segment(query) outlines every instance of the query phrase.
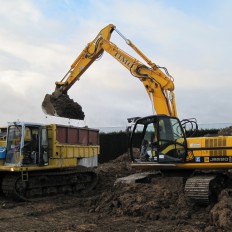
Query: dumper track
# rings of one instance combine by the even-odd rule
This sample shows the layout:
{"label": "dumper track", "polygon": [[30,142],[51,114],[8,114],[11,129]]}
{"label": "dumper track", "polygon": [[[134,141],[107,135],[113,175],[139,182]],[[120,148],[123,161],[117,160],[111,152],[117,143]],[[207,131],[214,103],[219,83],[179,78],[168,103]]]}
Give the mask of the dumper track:
{"label": "dumper track", "polygon": [[192,201],[198,204],[203,205],[207,205],[212,202],[216,200],[218,194],[221,190],[223,186],[224,182],[222,176],[218,176],[213,174],[211,175],[197,175],[193,177],[188,178],[185,184],[185,196]]}
{"label": "dumper track", "polygon": [[2,183],[2,190],[5,196],[15,200],[26,201],[34,201],[49,196],[53,196],[58,194],[77,193],[86,193],[91,190],[96,186],[97,182],[97,174],[90,168],[80,166],[74,169],[67,169],[47,171],[33,172],[28,172],[28,180],[22,180],[22,176],[21,173],[9,173],[3,178]]}

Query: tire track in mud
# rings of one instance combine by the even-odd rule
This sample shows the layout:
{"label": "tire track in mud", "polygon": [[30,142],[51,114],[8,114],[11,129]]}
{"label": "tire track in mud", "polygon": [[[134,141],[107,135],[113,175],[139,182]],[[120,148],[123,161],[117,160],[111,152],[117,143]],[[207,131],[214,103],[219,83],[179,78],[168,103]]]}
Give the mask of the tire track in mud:
{"label": "tire track in mud", "polygon": [[48,214],[53,214],[57,212],[59,212],[59,213],[65,210],[65,211],[71,209],[77,208],[77,205],[72,204],[70,203],[69,205],[65,206],[59,206],[52,208],[42,209],[44,208],[37,210],[39,209],[33,210],[34,211],[24,213],[25,216],[37,217],[44,216]]}

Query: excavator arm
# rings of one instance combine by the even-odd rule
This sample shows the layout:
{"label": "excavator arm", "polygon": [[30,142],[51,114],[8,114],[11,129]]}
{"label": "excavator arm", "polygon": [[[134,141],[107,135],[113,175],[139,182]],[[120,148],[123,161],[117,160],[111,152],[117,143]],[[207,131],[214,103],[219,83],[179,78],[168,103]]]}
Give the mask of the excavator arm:
{"label": "excavator arm", "polygon": [[[130,71],[130,73],[142,82],[157,114],[164,114],[170,116],[177,116],[175,100],[173,79],[165,69],[166,73],[162,72],[161,68],[147,58],[131,41],[127,39],[118,31],[114,25],[110,24],[108,26],[102,29],[92,42],[88,43],[85,48],[72,64],[70,69],[68,72],[60,82],[56,82],[56,88],[52,95],[47,94],[42,104],[43,111],[47,114],[55,116],[65,117],[77,119],[84,119],[84,114],[80,105],[72,100],[69,99],[67,92],[72,86],[89,67],[92,63],[102,55],[105,50],[108,53],[113,57],[121,64]],[[113,31],[117,32],[125,39],[127,44],[144,60],[146,61],[147,65],[145,65],[119,48],[109,40]]]}
{"label": "excavator arm", "polygon": [[92,42],[88,43],[86,47],[85,48],[76,59],[71,66],[70,70],[68,72],[61,81],[62,82],[56,82],[56,84],[57,88],[61,90],[64,93],[68,91],[71,87],[89,67],[92,63],[102,55],[104,51],[104,48],[98,43],[102,40],[109,40],[113,31],[115,26],[111,24],[106,27],[102,29]]}

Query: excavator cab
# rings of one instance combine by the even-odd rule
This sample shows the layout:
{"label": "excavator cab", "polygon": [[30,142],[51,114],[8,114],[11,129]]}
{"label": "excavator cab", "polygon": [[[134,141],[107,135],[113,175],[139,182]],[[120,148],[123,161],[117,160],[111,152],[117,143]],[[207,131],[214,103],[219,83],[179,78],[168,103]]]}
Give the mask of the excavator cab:
{"label": "excavator cab", "polygon": [[13,122],[8,127],[8,133],[6,147],[6,158],[5,165],[9,166],[13,166],[44,165],[48,165],[48,148],[47,129],[43,125],[31,124],[27,123]]}
{"label": "excavator cab", "polygon": [[[133,161],[142,162],[172,163],[184,163],[187,155],[187,146],[186,137],[180,121],[178,118],[164,115],[154,115],[138,119],[134,125],[130,140],[130,151],[131,157]],[[139,148],[139,155],[135,153],[136,147]]]}

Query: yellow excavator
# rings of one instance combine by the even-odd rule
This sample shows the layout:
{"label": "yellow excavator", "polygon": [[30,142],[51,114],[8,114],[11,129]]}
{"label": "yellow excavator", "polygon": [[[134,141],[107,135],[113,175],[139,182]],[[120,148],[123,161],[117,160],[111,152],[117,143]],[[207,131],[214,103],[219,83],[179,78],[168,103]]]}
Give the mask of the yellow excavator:
{"label": "yellow excavator", "polygon": [[[157,114],[141,118],[137,118],[134,122],[130,140],[130,153],[132,161],[132,167],[143,170],[160,170],[163,174],[180,175],[186,179],[184,190],[187,197],[196,202],[202,204],[207,204],[216,198],[221,189],[231,185],[232,151],[232,136],[199,137],[201,138],[187,137],[186,133],[189,128],[197,127],[196,120],[178,120],[175,99],[173,78],[168,72],[166,68],[158,66],[150,60],[128,39],[123,36],[116,28],[113,24],[110,24],[102,29],[93,41],[89,43],[73,63],[69,71],[60,82],[56,82],[56,86],[55,90],[51,95],[47,94],[42,104],[43,111],[49,115],[79,119],[84,119],[84,113],[80,105],[69,98],[67,92],[71,87],[89,67],[92,63],[102,55],[105,50],[108,53],[129,70],[132,75],[142,82]],[[113,31],[117,32],[126,42],[142,59],[146,61],[147,65],[129,55],[109,40]],[[139,154],[135,151],[134,147],[139,147]],[[138,138],[136,135],[139,130],[139,145]]]}
{"label": "yellow excavator", "polygon": [[[154,105],[157,114],[164,114],[173,116],[177,116],[175,101],[175,97],[173,92],[174,88],[172,77],[170,76],[165,68],[166,74],[163,73],[158,66],[150,61],[131,41],[127,39],[118,31],[114,25],[111,24],[101,30],[94,40],[90,42],[72,64],[70,69],[60,82],[56,82],[56,89],[52,95],[47,94],[42,104],[43,111],[47,114],[51,115],[76,119],[84,120],[84,113],[80,105],[74,102],[68,98],[67,92],[72,86],[89,67],[95,60],[102,56],[103,52],[106,51],[126,68],[129,70],[132,75],[141,81]],[[149,66],[145,65],[141,62],[120,49],[113,43],[109,40],[113,31],[117,32],[125,39],[127,44],[132,48],[146,61]]]}

